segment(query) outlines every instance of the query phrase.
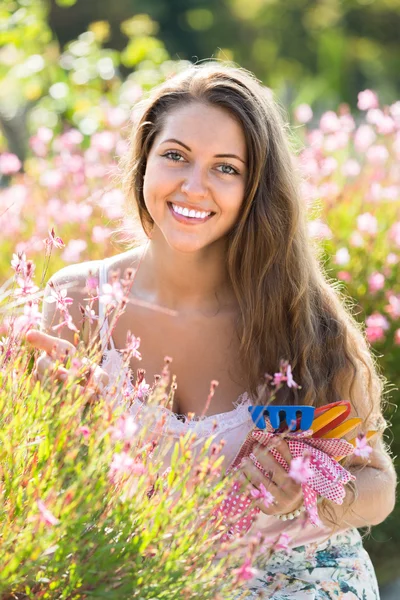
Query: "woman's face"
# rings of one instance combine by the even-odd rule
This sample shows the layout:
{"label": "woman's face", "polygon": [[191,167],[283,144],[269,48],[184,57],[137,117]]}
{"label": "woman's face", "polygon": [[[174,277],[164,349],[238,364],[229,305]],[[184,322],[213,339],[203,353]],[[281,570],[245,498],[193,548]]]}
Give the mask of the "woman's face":
{"label": "woman's face", "polygon": [[244,198],[247,173],[247,154],[245,137],[241,126],[227,111],[218,107],[194,102],[174,109],[166,115],[163,128],[156,137],[148,157],[144,181],[144,199],[148,210],[155,224],[154,239],[161,233],[171,248],[184,252],[196,252],[224,239],[237,221]]}

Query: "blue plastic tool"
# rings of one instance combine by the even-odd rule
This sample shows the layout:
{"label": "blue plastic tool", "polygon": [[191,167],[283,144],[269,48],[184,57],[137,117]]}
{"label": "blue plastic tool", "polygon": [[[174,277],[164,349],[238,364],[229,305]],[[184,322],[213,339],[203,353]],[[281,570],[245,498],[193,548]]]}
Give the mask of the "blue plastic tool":
{"label": "blue plastic tool", "polygon": [[252,406],[248,407],[249,412],[255,425],[260,429],[266,429],[265,417],[267,416],[274,430],[278,430],[285,424],[289,430],[295,430],[297,429],[306,430],[310,428],[314,418],[315,407],[311,406],[296,405],[292,406],[282,405],[270,405],[266,406]]}

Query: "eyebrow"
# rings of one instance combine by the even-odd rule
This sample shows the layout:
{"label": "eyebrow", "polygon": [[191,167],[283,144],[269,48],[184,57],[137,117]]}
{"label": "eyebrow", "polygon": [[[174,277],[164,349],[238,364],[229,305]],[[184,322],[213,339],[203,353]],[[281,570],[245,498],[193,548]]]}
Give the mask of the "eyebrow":
{"label": "eyebrow", "polygon": [[[234,154],[216,154],[215,157],[218,158],[233,158],[237,159],[243,163],[246,164],[244,160],[238,156]],[[169,142],[177,143],[186,149],[190,152],[191,152],[191,148],[182,142],[176,139],[172,138],[160,142],[163,144]]]}

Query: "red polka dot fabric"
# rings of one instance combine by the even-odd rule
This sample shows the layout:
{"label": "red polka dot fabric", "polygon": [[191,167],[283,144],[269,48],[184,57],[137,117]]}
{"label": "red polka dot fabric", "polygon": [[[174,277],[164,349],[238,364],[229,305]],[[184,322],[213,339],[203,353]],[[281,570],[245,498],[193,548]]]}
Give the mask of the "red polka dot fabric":
{"label": "red polka dot fabric", "polygon": [[[331,439],[311,438],[312,430],[285,433],[285,438],[293,458],[307,455],[310,460],[310,467],[312,474],[302,486],[305,507],[309,521],[316,527],[320,524],[317,507],[317,500],[319,496],[332,501],[338,504],[342,504],[346,493],[344,485],[356,478],[340,465],[334,458],[347,456],[353,453],[354,447],[344,439]],[[254,500],[249,493],[239,493],[241,485],[236,481],[216,512],[216,515],[222,518],[227,530],[222,539],[225,541],[234,537],[240,537],[246,534],[255,521],[261,509],[254,507]],[[242,460],[252,454],[256,445],[260,444],[267,447],[280,465],[288,472],[290,467],[274,446],[283,435],[274,433],[268,421],[267,427],[264,431],[255,427],[248,435],[234,460],[228,468],[227,473],[238,470]],[[266,474],[259,462],[253,460],[254,463],[266,477]]]}

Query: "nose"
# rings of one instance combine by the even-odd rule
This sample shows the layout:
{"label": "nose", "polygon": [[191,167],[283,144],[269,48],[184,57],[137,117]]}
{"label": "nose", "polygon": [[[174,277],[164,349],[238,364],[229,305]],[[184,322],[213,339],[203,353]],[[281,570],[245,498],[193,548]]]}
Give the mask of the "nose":
{"label": "nose", "polygon": [[206,197],[207,193],[207,187],[205,178],[204,174],[202,170],[199,166],[193,166],[187,173],[181,187],[183,193],[187,196],[193,198],[202,198]]}

